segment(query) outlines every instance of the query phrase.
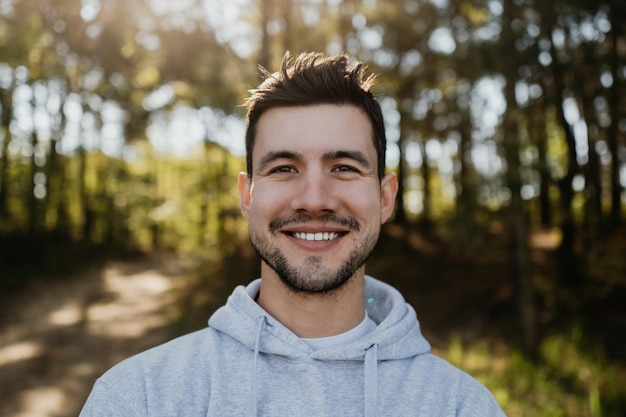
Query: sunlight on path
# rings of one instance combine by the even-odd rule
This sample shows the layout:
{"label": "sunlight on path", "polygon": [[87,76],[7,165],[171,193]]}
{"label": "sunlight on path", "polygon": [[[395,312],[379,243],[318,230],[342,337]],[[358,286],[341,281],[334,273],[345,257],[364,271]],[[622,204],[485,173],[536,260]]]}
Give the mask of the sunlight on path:
{"label": "sunlight on path", "polygon": [[0,324],[0,416],[25,417],[54,417],[77,416],[95,379],[113,364],[133,354],[160,343],[169,338],[167,317],[168,309],[175,301],[175,290],[181,268],[176,259],[147,258],[135,261],[110,263],[101,270],[77,275],[67,279],[48,282],[44,279],[35,287],[13,300],[2,320]]}
{"label": "sunlight on path", "polygon": [[93,335],[107,337],[140,337],[152,329],[165,325],[162,307],[171,300],[171,293],[167,294],[171,287],[170,278],[164,276],[155,271],[146,271],[138,274],[124,275],[115,269],[106,270],[104,275],[105,289],[115,299],[96,303],[88,308],[87,313],[88,332]]}

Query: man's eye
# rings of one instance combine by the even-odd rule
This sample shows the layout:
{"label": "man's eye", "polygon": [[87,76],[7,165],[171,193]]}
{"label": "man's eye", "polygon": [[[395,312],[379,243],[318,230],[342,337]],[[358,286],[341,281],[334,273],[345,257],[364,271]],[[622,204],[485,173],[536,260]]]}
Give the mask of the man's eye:
{"label": "man's eye", "polygon": [[335,173],[336,172],[359,172],[359,170],[354,167],[346,165],[341,165],[334,168]]}
{"label": "man's eye", "polygon": [[278,166],[280,167],[273,168],[271,171],[271,173],[295,173],[297,172],[295,168],[290,166]]}

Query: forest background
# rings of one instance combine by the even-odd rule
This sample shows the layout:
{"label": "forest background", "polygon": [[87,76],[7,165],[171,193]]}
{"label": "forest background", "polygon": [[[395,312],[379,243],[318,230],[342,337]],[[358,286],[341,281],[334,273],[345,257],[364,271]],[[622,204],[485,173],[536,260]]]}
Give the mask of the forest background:
{"label": "forest background", "polygon": [[510,416],[626,416],[626,239],[624,220],[626,193],[626,3],[622,0],[233,0],[0,0],[0,292],[9,298],[42,273],[51,280],[110,258],[165,250],[197,261],[171,329],[173,334],[200,327],[236,282],[248,282],[258,270],[258,260],[248,247],[246,224],[239,214],[235,183],[237,173],[243,169],[243,99],[259,80],[259,65],[275,71],[286,51],[345,52],[367,63],[380,80],[376,91],[385,113],[388,136],[388,168],[400,176],[398,207],[392,222],[384,228],[377,256],[371,261],[370,272],[400,287],[421,315],[425,332],[437,342],[438,353],[479,377],[496,395]]}

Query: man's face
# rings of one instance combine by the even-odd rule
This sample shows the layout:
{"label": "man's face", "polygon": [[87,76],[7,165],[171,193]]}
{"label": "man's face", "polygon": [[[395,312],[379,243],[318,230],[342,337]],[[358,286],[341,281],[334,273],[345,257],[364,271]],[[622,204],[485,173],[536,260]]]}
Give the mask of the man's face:
{"label": "man's face", "polygon": [[314,106],[273,108],[264,113],[258,121],[255,144],[252,155],[253,169],[251,182],[246,174],[241,174],[239,180],[240,205],[243,215],[249,219],[249,231],[252,244],[269,269],[265,268],[269,274],[275,274],[291,289],[302,292],[327,292],[340,287],[356,273],[363,274],[363,265],[371,253],[378,239],[381,224],[388,220],[393,210],[397,185],[396,175],[390,174],[379,181],[377,170],[377,156],[373,141],[370,121],[360,108],[349,105],[318,105]]}

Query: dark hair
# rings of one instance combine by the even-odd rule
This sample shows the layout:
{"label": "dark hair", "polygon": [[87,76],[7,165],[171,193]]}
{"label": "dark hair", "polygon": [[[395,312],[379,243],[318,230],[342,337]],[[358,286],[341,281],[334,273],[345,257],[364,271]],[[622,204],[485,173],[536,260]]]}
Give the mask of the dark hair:
{"label": "dark hair", "polygon": [[325,104],[353,105],[363,110],[371,122],[373,133],[373,139],[378,158],[378,176],[382,180],[385,170],[386,136],[381,108],[371,91],[374,84],[375,77],[362,78],[366,66],[360,62],[349,65],[349,57],[344,54],[326,57],[319,53],[303,53],[297,56],[293,65],[289,66],[290,56],[288,52],[284,57],[279,72],[273,74],[261,67],[262,74],[265,78],[258,88],[250,90],[251,94],[245,104],[247,108],[246,141],[246,161],[248,174],[252,177],[252,153],[254,146],[257,122],[266,110],[276,107],[289,107]]}

